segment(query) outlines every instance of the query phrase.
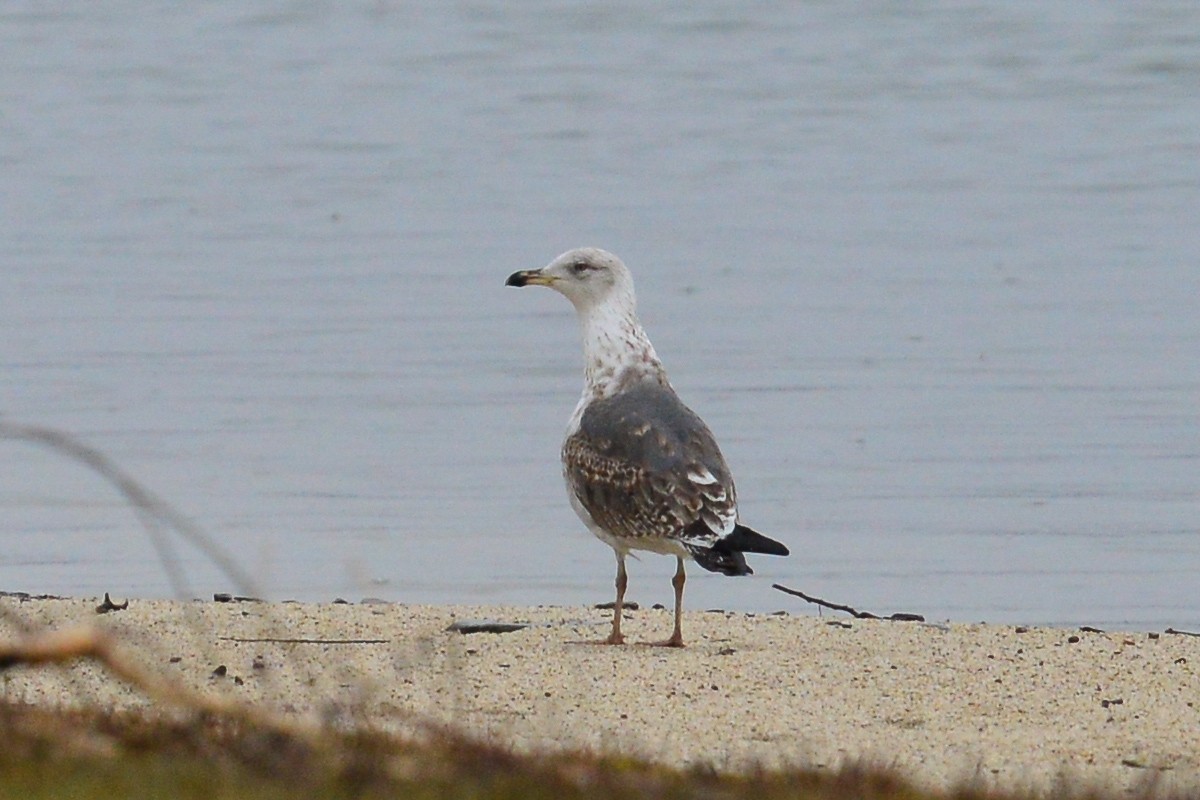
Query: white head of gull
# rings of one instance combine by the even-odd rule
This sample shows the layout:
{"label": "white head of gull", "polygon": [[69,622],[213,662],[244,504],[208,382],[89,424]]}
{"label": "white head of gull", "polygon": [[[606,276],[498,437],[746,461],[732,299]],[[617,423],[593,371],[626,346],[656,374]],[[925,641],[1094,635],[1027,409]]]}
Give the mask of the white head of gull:
{"label": "white head of gull", "polygon": [[562,452],[563,470],[572,507],[590,530],[613,548],[617,558],[616,597],[611,633],[602,643],[622,644],[621,617],[627,579],[625,556],[634,549],[676,556],[674,631],[662,645],[682,647],[681,619],[686,557],[708,570],[729,575],[752,574],[743,552],[788,555],[788,548],[739,523],[734,482],[715,440],[705,423],[678,398],[652,345],[637,318],[633,279],[627,267],[614,254],[595,248],[580,248],[564,253],[542,269],[514,272],[505,283],[511,286],[544,285],[566,296],[576,308],[583,335],[585,378],[582,396],[569,422]]}

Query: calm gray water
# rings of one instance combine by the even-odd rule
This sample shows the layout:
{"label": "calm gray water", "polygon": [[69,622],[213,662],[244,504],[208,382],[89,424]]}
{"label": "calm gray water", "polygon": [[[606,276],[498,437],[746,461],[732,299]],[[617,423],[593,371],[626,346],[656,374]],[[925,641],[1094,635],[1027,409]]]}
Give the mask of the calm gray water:
{"label": "calm gray water", "polygon": [[[578,335],[569,303],[548,291],[504,289],[504,276],[586,243],[617,251],[635,271],[644,321],[681,394],[716,431],[737,478],[744,521],[793,547],[790,559],[756,558],[753,579],[693,574],[689,607],[809,610],[770,588],[772,581],[878,612],[919,611],[934,619],[1200,627],[1200,5],[1167,3],[781,4],[774,8],[705,0],[652,8],[640,3],[405,4],[386,2],[129,3],[6,6],[0,13],[0,416],[70,431],[97,447],[220,540],[275,597],[568,604],[612,599],[613,556],[569,511],[558,470],[559,440],[582,383]],[[169,596],[172,586],[137,518],[105,483],[79,466],[25,444],[0,441],[0,590]],[[670,603],[672,560],[651,555],[631,565],[631,600]],[[183,547],[181,561],[195,595],[231,587],[198,552]]]}

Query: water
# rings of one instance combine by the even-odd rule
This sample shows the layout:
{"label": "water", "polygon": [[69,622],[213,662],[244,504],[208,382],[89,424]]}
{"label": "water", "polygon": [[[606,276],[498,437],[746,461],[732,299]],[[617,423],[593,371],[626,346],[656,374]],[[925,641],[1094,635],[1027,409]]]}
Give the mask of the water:
{"label": "water", "polygon": [[[567,604],[610,600],[613,559],[569,511],[557,466],[561,433],[581,385],[578,335],[568,303],[548,291],[503,289],[509,271],[541,265],[572,245],[597,244],[623,255],[637,277],[643,319],[681,394],[714,428],[738,479],[744,521],[793,547],[790,559],[754,558],[754,579],[692,574],[688,607],[808,610],[769,588],[772,581],[878,612],[919,611],[934,619],[1199,627],[1200,231],[1200,9],[1181,4],[791,4],[768,10],[707,0],[652,10],[639,4],[123,3],[0,11],[0,304],[3,418],[66,429],[101,450],[221,541],[274,597]],[[31,446],[6,441],[0,454],[0,590],[152,596],[174,591],[137,517],[93,474]],[[670,603],[671,560],[650,556],[631,565],[631,599]],[[180,549],[190,594],[230,588],[196,550]]]}

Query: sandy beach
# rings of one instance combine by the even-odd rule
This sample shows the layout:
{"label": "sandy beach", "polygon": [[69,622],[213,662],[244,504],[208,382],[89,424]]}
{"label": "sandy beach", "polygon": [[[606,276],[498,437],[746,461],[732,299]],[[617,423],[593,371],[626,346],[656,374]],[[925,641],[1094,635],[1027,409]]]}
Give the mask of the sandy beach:
{"label": "sandy beach", "polygon": [[[416,717],[435,720],[522,750],[577,748],[627,754],[674,765],[705,764],[724,770],[790,764],[836,767],[849,761],[891,766],[924,785],[945,786],[972,780],[986,787],[1047,787],[1063,776],[1111,788],[1136,787],[1155,780],[1162,789],[1200,789],[1200,638],[1177,634],[1102,632],[976,624],[932,624],[819,617],[803,611],[773,615],[697,611],[685,614],[686,649],[581,644],[606,633],[611,612],[588,608],[431,607],[381,603],[331,604],[136,600],[123,610],[97,614],[98,599],[26,599],[0,596],[0,636],[12,640],[24,631],[90,624],[110,633],[149,668],[196,689],[325,721],[407,729]],[[0,691],[10,703],[144,705],[146,698],[89,662],[63,669],[18,667],[0,675]],[[629,611],[626,632],[632,641],[652,641],[670,633],[669,610]],[[450,627],[482,621],[525,625],[509,632],[464,633]]]}

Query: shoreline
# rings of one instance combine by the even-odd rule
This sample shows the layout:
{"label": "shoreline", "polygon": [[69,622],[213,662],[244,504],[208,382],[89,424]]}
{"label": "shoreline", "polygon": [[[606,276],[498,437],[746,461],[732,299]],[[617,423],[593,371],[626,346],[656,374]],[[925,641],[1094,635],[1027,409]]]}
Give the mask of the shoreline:
{"label": "shoreline", "polygon": [[[792,765],[836,768],[850,762],[891,768],[922,785],[943,788],[970,782],[983,788],[1052,788],[1061,778],[1112,789],[1142,786],[1153,780],[1163,790],[1200,790],[1200,637],[1140,632],[1099,632],[989,624],[944,624],[733,612],[685,611],[683,650],[641,646],[605,647],[578,642],[606,635],[612,611],[581,607],[433,606],[390,604],[130,600],[128,608],[97,614],[100,598],[28,599],[0,595],[0,637],[12,640],[22,625],[42,629],[89,623],[109,633],[147,668],[196,690],[327,722],[412,731],[425,719],[522,751],[581,749],[626,755],[677,766],[704,765],[725,771]],[[4,671],[3,698],[45,706],[87,704],[116,709],[147,705],[146,699],[93,663],[81,662],[64,669],[19,667]],[[627,613],[623,627],[631,642],[660,640],[670,632],[671,610],[641,609]],[[503,633],[463,632],[449,627],[479,621],[526,625]]]}

